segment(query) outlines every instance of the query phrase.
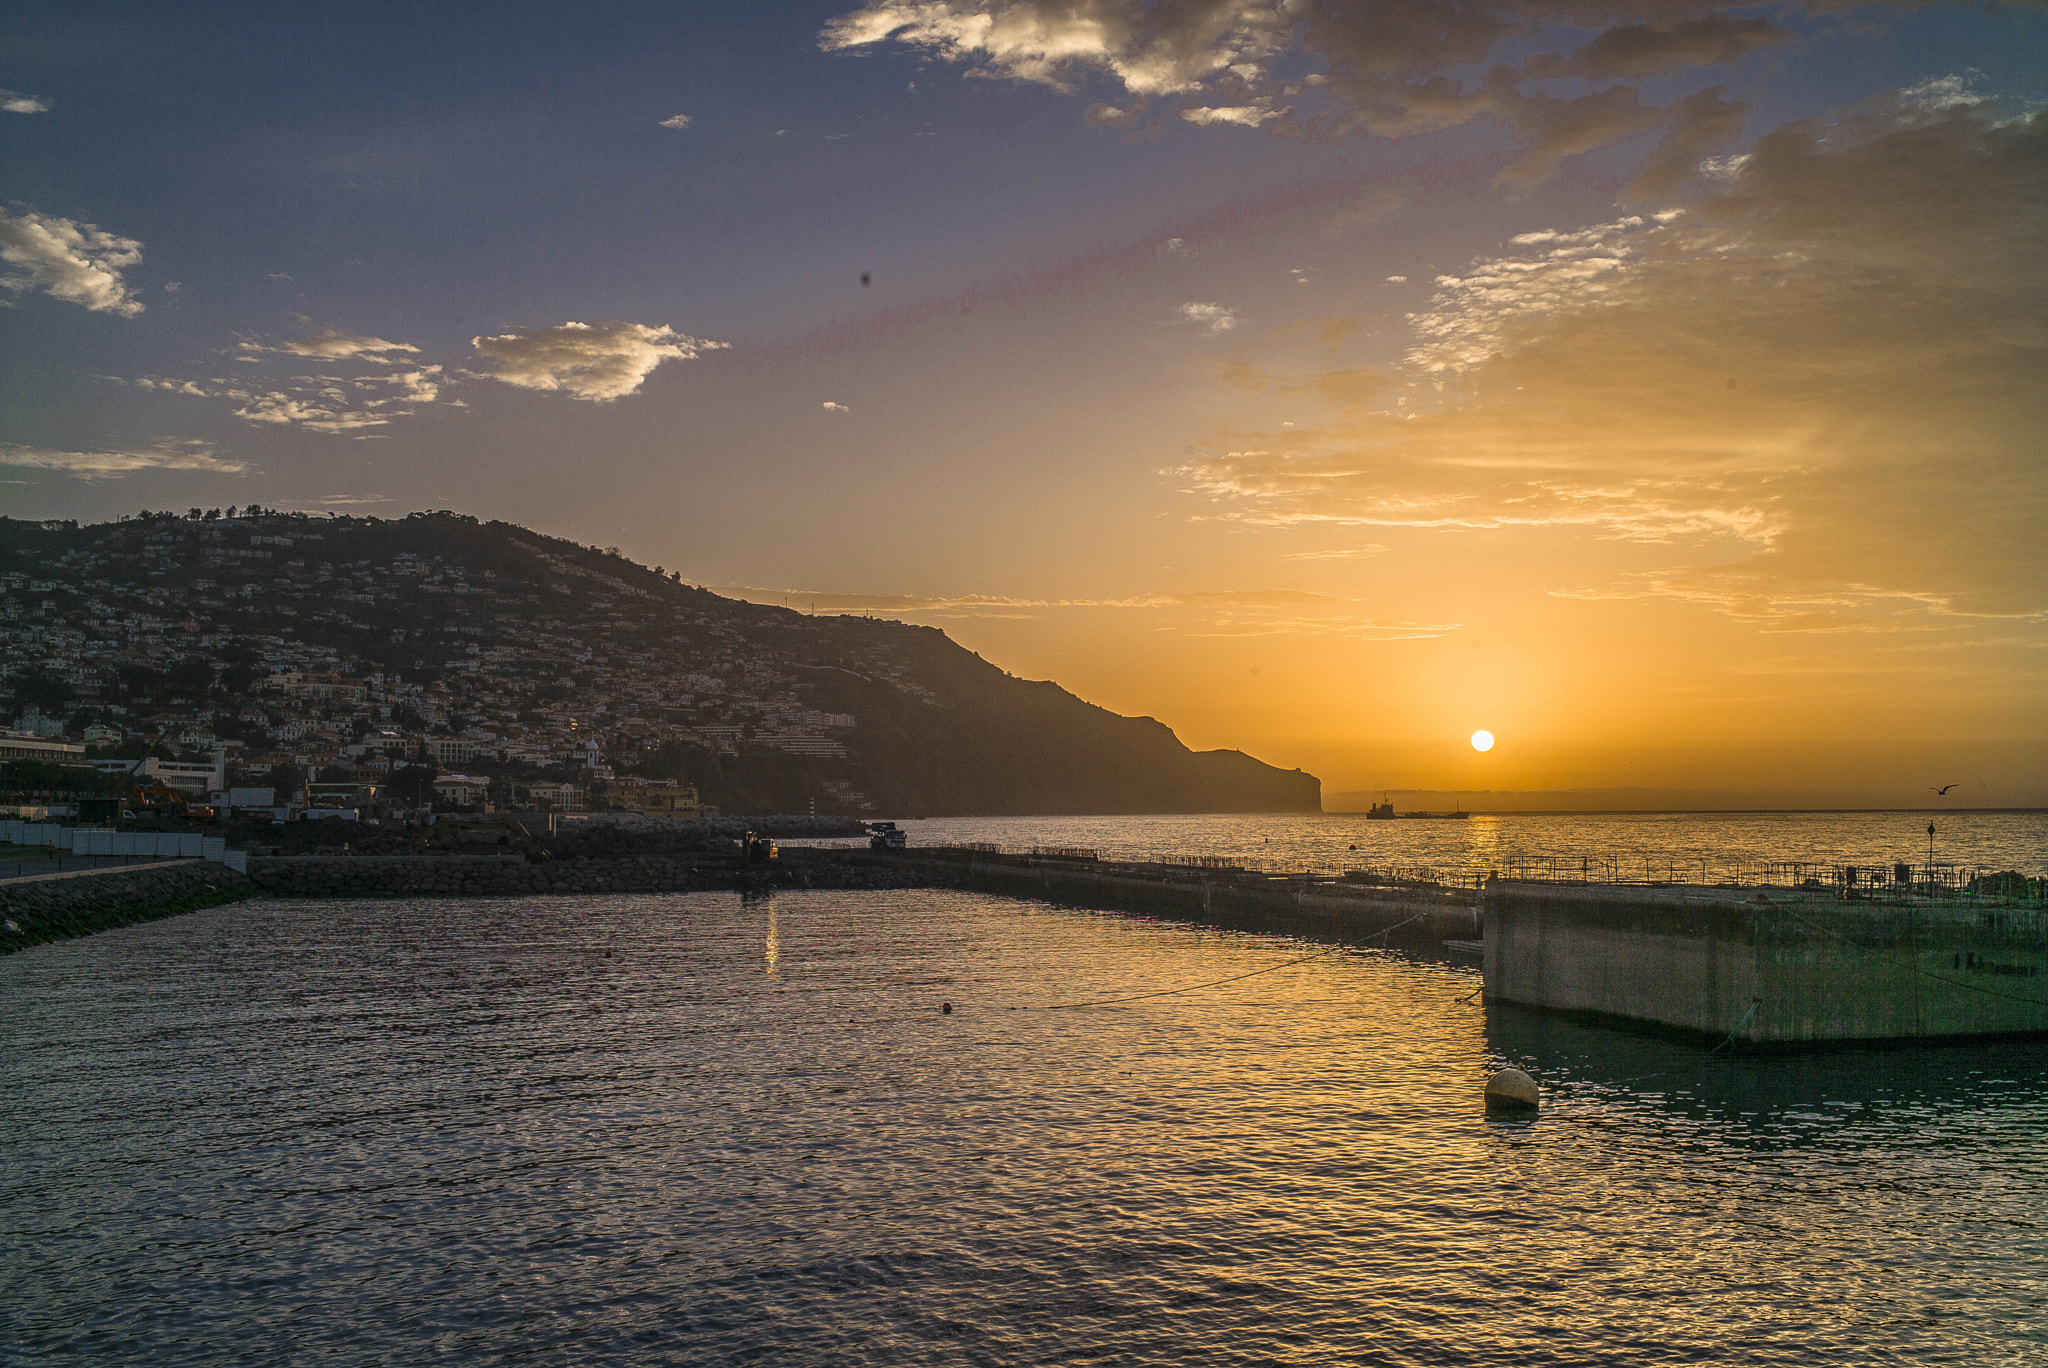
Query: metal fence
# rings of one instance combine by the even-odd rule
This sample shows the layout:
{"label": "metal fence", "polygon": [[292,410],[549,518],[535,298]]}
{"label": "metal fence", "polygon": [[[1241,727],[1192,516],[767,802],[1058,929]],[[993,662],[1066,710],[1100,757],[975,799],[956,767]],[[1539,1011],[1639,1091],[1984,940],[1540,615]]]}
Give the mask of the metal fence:
{"label": "metal fence", "polygon": [[1549,884],[1787,890],[1830,899],[1961,901],[2033,906],[2048,903],[2048,880],[1945,862],[1846,864],[1824,861],[1687,858],[1642,853],[1610,856],[1512,855],[1478,866],[1403,865],[1276,861],[1264,858],[1160,853],[1148,857],[1104,857],[1094,849],[1041,846],[1005,850],[993,844],[977,843],[929,850],[1003,855],[1009,858],[1091,862],[1182,872],[1203,871],[1306,880],[1355,887],[1417,887],[1477,893],[1489,879]]}

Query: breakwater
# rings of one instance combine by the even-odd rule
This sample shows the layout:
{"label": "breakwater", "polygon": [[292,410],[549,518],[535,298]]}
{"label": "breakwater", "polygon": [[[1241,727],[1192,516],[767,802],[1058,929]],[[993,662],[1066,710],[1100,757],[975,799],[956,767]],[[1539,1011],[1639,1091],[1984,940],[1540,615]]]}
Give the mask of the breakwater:
{"label": "breakwater", "polygon": [[938,849],[885,852],[833,852],[848,863],[920,873],[926,883],[1240,930],[1309,936],[1330,941],[1388,946],[1415,955],[1438,959],[1468,946],[1476,952],[1482,925],[1475,889],[1465,886],[1353,882],[1321,876],[1262,873],[1222,862],[1183,865],[1157,861],[1104,861],[1086,857]]}
{"label": "breakwater", "polygon": [[684,892],[726,890],[767,891],[779,888],[863,889],[927,886],[922,872],[844,861],[825,851],[787,852],[788,858],[762,863],[743,863],[736,854],[709,852],[531,863],[519,857],[407,856],[326,856],[252,857],[248,862],[249,881],[264,894],[286,897],[397,897]]}
{"label": "breakwater", "polygon": [[1798,889],[1539,885],[1504,882],[1489,884],[1484,899],[1484,975],[1488,1000],[1626,1020],[1726,1040],[1766,1045],[2048,1033],[2048,913],[2039,900],[1866,900]]}
{"label": "breakwater", "polygon": [[249,878],[221,864],[200,860],[177,860],[125,867],[26,877],[0,882],[0,953],[11,953],[33,945],[77,937],[232,902],[252,895],[256,891]]}

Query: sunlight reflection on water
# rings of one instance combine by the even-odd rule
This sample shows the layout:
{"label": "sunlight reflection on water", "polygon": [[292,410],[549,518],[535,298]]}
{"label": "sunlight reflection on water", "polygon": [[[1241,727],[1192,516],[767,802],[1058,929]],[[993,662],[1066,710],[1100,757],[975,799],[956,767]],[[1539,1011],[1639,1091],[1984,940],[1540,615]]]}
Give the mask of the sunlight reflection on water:
{"label": "sunlight reflection on water", "polygon": [[[8,1362],[721,1362],[751,1357],[829,1362],[1431,1363],[2039,1361],[2048,1279],[2048,1048],[2037,1044],[1746,1058],[1466,1002],[1472,972],[1348,948],[1217,989],[1096,1010],[1046,1010],[1055,1004],[1206,981],[1298,959],[1302,943],[963,894],[922,892],[243,904],[25,952],[0,962],[8,1184],[0,1198]],[[1531,1067],[1548,1091],[1540,1120],[1489,1123],[1478,1104],[1483,1078],[1506,1059]]]}

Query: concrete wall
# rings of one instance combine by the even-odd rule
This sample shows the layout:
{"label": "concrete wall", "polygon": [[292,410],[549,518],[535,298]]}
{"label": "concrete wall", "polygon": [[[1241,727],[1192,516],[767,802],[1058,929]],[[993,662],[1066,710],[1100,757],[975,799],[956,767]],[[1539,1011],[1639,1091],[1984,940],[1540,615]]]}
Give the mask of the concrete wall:
{"label": "concrete wall", "polygon": [[1589,1012],[1750,1042],[1812,1042],[2048,1032],[2048,933],[2041,910],[1960,904],[1915,906],[1831,901],[1778,891],[1572,887],[1494,884],[1484,899],[1484,968],[1488,999],[1564,1011]]}
{"label": "concrete wall", "polygon": [[1216,871],[1194,871],[1168,876],[1111,864],[1028,860],[1020,857],[932,858],[913,854],[876,857],[898,865],[928,868],[934,880],[985,892],[1245,930],[1309,936],[1322,939],[1390,946],[1414,954],[1444,958],[1446,940],[1473,940],[1479,935],[1479,909],[1464,892],[1438,894],[1423,889],[1350,887]]}

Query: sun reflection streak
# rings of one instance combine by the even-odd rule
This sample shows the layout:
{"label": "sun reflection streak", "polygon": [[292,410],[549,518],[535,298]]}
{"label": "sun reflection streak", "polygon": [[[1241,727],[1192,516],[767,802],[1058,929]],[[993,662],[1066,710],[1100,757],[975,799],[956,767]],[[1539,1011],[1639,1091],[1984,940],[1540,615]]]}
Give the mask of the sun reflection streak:
{"label": "sun reflection streak", "polygon": [[779,976],[779,960],[780,956],[778,914],[776,905],[772,899],[767,904],[768,918],[764,945],[765,973],[770,976]]}

